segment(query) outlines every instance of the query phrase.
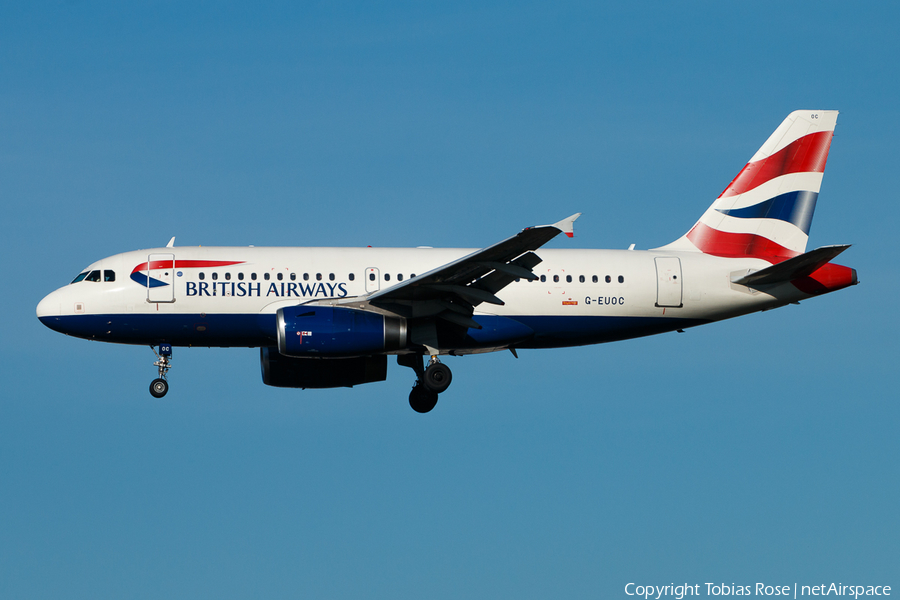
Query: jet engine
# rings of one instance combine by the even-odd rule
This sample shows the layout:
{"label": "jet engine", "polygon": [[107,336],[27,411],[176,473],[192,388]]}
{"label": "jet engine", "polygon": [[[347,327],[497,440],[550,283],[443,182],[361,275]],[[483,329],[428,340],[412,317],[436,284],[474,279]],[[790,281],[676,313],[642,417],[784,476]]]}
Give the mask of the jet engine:
{"label": "jet engine", "polygon": [[260,361],[263,383],[276,387],[299,388],[323,388],[346,387],[385,380],[387,376],[387,355],[347,358],[301,358],[282,356],[276,348],[262,347],[260,351]]}
{"label": "jet engine", "polygon": [[284,356],[297,357],[357,357],[403,349],[408,345],[407,319],[387,316],[373,312],[339,307],[321,306],[295,306],[282,308],[277,311],[277,332],[278,352]]}

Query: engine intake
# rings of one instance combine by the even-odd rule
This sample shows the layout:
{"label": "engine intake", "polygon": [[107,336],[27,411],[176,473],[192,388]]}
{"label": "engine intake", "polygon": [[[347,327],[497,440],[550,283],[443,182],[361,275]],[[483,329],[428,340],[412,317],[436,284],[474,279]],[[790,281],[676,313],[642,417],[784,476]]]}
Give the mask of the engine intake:
{"label": "engine intake", "polygon": [[337,307],[317,306],[297,306],[281,308],[277,312],[277,337],[279,353],[286,356],[301,357],[319,356],[324,357],[355,357],[402,349],[408,345],[407,324],[406,319],[360,310]]}

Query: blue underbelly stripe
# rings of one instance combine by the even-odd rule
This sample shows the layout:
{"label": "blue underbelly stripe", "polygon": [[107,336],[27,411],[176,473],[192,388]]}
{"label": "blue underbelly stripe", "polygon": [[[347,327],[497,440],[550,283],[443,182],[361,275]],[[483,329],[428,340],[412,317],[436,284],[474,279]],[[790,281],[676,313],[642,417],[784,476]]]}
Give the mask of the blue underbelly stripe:
{"label": "blue underbelly stripe", "polygon": [[[115,314],[111,315],[76,315],[39,318],[48,328],[71,336],[115,343],[146,345],[154,345],[164,342],[177,346],[264,347],[276,344],[275,314],[190,314],[169,314],[151,315]],[[474,318],[487,329],[495,331],[494,335],[484,337],[472,329],[467,339],[456,347],[467,349],[498,347],[510,343],[519,348],[543,348],[585,345],[634,338],[704,324],[707,320],[666,317],[558,316],[526,316],[506,317],[478,315]],[[510,320],[521,325],[512,327]]]}

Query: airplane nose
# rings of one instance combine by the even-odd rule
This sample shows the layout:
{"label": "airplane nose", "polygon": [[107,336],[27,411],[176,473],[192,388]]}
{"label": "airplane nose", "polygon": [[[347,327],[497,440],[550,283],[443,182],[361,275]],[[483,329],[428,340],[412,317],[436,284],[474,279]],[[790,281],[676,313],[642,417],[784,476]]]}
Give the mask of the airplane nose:
{"label": "airplane nose", "polygon": [[59,300],[59,296],[56,292],[52,292],[42,299],[37,306],[36,311],[37,317],[43,321],[43,318],[57,316],[61,313]]}

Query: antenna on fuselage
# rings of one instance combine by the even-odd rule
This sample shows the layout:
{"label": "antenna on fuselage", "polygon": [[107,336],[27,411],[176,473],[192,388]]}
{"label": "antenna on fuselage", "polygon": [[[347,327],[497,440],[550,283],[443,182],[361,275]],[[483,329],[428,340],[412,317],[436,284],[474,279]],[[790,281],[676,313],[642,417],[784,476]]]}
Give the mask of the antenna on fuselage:
{"label": "antenna on fuselage", "polygon": [[175,237],[174,235],[170,240],[166,246],[167,248],[171,248],[174,247]]}

